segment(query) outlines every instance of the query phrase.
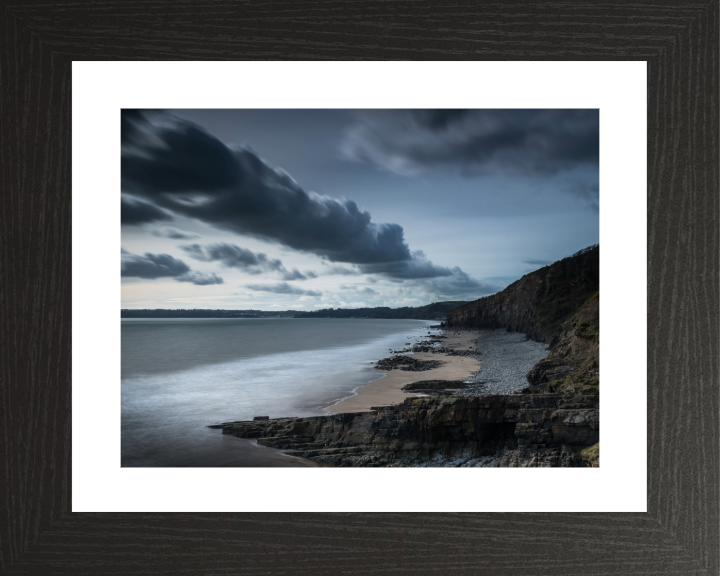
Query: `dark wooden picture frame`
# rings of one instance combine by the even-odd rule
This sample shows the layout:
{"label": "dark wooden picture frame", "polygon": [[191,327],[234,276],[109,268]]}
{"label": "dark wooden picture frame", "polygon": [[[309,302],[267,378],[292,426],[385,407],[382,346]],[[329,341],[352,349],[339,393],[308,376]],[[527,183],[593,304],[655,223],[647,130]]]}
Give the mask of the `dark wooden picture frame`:
{"label": "dark wooden picture frame", "polygon": [[[149,2],[31,3],[8,0],[0,6],[0,181],[1,198],[0,351],[0,574],[337,574],[400,573],[572,575],[677,574],[718,574],[720,570],[720,445],[719,171],[718,1],[688,1],[495,3],[387,2],[380,3],[212,1],[204,3]],[[592,514],[235,514],[91,514],[71,513],[71,64],[73,60],[417,60],[642,60],[648,65],[648,512]],[[641,440],[627,438],[628,451]]]}

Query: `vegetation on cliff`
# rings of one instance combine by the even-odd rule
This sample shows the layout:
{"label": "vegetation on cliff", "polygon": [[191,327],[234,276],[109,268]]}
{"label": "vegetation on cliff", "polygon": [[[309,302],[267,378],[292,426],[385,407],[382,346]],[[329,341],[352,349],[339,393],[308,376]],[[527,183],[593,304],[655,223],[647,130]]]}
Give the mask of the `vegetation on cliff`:
{"label": "vegetation on cliff", "polygon": [[295,318],[367,318],[390,319],[423,319],[428,320],[444,318],[449,311],[467,302],[461,301],[443,301],[419,307],[403,307],[394,309],[386,307],[343,309],[326,309],[310,312],[295,312]]}
{"label": "vegetation on cliff", "polygon": [[599,293],[596,293],[563,325],[561,335],[548,356],[536,364],[527,377],[530,386],[525,391],[533,393],[543,392],[572,394],[599,395]]}
{"label": "vegetation on cliff", "polygon": [[599,442],[595,444],[584,449],[580,452],[582,459],[586,462],[589,467],[599,467]]}
{"label": "vegetation on cliff", "polygon": [[526,275],[497,294],[482,298],[450,310],[447,315],[447,327],[452,328],[464,328],[505,329],[509,331],[526,333],[532,339],[555,345],[563,330],[562,326],[580,307],[599,290],[599,245],[594,245],[580,251],[575,254]]}

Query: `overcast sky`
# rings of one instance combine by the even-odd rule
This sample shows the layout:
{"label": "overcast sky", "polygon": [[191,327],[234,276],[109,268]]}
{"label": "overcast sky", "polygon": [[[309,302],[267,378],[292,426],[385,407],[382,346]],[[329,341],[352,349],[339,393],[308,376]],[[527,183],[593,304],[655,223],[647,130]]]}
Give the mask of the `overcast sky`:
{"label": "overcast sky", "polygon": [[191,110],[147,111],[125,110],[122,114],[122,308],[316,309],[329,307],[416,306],[443,300],[472,300],[498,291],[527,273],[599,241],[599,118],[597,110]]}

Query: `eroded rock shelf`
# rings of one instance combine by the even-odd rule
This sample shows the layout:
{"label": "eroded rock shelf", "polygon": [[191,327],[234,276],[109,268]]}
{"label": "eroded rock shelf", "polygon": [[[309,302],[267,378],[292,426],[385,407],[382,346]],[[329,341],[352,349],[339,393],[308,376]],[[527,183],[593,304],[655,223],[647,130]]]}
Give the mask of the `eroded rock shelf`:
{"label": "eroded rock shelf", "polygon": [[597,443],[599,435],[597,397],[591,396],[568,397],[554,394],[518,394],[470,397],[412,398],[397,406],[379,407],[374,411],[303,418],[283,418],[261,421],[224,423],[213,427],[240,438],[254,438],[262,445],[280,449],[294,455],[337,466],[406,466],[426,462],[439,455],[454,459],[458,466],[476,460],[480,466],[536,467],[587,467],[580,451]]}

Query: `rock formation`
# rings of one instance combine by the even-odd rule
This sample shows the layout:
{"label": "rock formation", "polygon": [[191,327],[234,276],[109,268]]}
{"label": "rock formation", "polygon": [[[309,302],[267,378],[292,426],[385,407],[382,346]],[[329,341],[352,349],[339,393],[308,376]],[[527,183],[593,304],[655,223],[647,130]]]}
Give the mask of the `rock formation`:
{"label": "rock formation", "polygon": [[234,422],[211,426],[241,438],[256,438],[261,445],[282,449],[288,453],[336,466],[405,466],[424,463],[439,456],[457,466],[559,467],[585,467],[590,465],[580,452],[597,443],[599,435],[597,397],[570,397],[558,394],[529,394],[467,397],[411,398],[398,406],[378,407],[372,412],[349,413],[305,418],[283,418],[270,420]]}
{"label": "rock formation", "polygon": [[447,313],[446,328],[485,329],[502,329],[526,334],[531,339],[554,345],[560,337],[562,326],[586,301],[599,291],[599,245],[584,249],[571,256],[526,275],[497,294],[485,297],[453,309]]}
{"label": "rock formation", "polygon": [[[404,389],[430,395],[406,399],[401,405],[377,407],[368,412],[301,418],[285,418],[226,423],[210,427],[241,438],[254,438],[263,445],[334,466],[406,466],[435,464],[444,466],[593,467],[599,466],[599,246],[593,246],[527,275],[499,293],[462,305],[447,313],[446,329],[498,329],[526,333],[527,337],[550,345],[551,354],[536,364],[527,376],[528,384],[521,394],[457,396],[468,392],[465,382],[432,380],[422,380],[406,385]],[[377,362],[382,369],[422,371],[441,363],[437,361],[419,361],[407,356],[394,356]],[[451,355],[476,355],[476,350],[462,351],[433,346],[440,342],[438,337],[415,346],[426,351]]]}
{"label": "rock formation", "polygon": [[428,371],[441,365],[441,361],[429,360],[423,361],[407,356],[397,355],[392,357],[384,358],[377,362],[376,368],[385,371],[395,370],[412,371]]}
{"label": "rock formation", "polygon": [[532,339],[550,344],[552,352],[534,367],[527,376],[529,386],[522,391],[528,393],[553,393],[599,395],[599,246],[595,245],[580,251],[574,255],[542,268],[525,276],[496,295],[485,297],[450,311],[447,317],[446,328],[486,328],[522,332]]}
{"label": "rock formation", "polygon": [[529,385],[523,392],[536,393],[540,392],[561,393],[599,394],[599,293],[596,293],[567,321],[562,326],[563,330],[548,356],[536,364],[527,376]]}

